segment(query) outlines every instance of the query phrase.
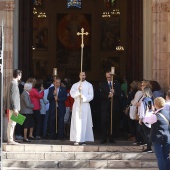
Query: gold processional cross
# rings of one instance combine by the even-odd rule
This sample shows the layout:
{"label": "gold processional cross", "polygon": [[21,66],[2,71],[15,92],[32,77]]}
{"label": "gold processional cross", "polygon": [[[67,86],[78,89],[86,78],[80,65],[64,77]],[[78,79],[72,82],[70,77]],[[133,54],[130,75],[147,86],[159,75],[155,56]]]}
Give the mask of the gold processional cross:
{"label": "gold processional cross", "polygon": [[81,36],[81,72],[82,74],[83,64],[83,55],[84,41],[84,35],[88,35],[89,33],[88,32],[84,32],[84,27],[83,29],[82,27],[81,32],[77,32],[78,37],[80,34]]}
{"label": "gold processional cross", "polygon": [[[81,32],[77,32],[78,37],[80,34],[81,36],[81,69],[80,73],[82,74],[83,64],[83,55],[84,41],[84,35],[88,35],[89,33],[88,32],[84,32],[84,27],[83,29],[82,27]],[[82,101],[82,97],[80,100],[79,118],[81,119],[81,110],[82,106],[81,108]],[[82,85],[82,76],[80,76],[81,79],[80,84],[80,88]],[[81,96],[82,94],[82,90],[81,88],[80,95]]]}

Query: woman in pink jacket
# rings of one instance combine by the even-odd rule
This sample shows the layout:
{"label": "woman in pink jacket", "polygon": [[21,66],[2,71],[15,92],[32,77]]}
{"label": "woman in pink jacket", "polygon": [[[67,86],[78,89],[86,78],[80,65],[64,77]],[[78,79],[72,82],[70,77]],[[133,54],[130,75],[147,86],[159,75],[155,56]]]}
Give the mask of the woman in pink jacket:
{"label": "woman in pink jacket", "polygon": [[34,128],[35,132],[34,130],[36,139],[41,139],[40,134],[41,136],[41,132],[42,118],[40,112],[41,107],[40,104],[40,99],[42,99],[44,95],[44,93],[42,85],[43,84],[42,80],[36,80],[35,86],[33,82],[33,87],[31,91],[30,92],[30,96],[31,102],[32,102],[34,106],[33,110],[33,114],[35,122],[35,130]]}

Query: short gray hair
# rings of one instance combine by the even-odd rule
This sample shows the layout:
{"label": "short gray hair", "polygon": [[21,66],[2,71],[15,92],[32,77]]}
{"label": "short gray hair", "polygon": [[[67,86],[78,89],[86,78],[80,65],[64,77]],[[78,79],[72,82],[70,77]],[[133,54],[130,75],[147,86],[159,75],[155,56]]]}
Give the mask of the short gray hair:
{"label": "short gray hair", "polygon": [[30,91],[32,88],[32,83],[25,83],[24,88],[25,91]]}

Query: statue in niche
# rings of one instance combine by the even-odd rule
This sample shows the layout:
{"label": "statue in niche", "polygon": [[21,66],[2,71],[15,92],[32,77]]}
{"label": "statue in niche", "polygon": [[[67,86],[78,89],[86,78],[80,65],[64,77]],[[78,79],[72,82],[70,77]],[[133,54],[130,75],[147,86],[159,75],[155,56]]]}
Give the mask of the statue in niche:
{"label": "statue in niche", "polygon": [[33,0],[33,4],[36,6],[42,6],[42,0]]}
{"label": "statue in niche", "polygon": [[116,4],[116,0],[104,0],[104,4],[106,8],[112,7]]}

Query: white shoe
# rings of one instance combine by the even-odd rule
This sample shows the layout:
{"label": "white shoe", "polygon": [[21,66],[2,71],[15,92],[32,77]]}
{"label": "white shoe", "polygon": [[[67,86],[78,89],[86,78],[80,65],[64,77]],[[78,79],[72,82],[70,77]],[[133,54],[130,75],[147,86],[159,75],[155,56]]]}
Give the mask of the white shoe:
{"label": "white shoe", "polygon": [[13,141],[9,142],[6,143],[9,145],[20,145],[20,143]]}
{"label": "white shoe", "polygon": [[75,142],[74,145],[79,145],[80,143],[79,142]]}

